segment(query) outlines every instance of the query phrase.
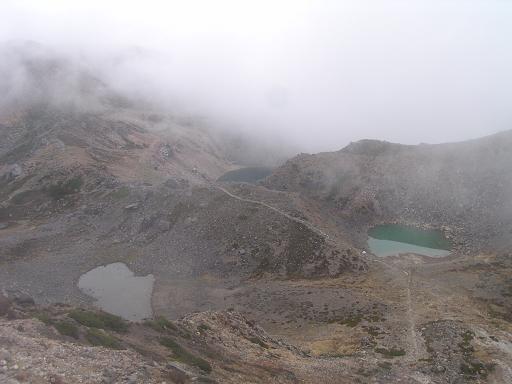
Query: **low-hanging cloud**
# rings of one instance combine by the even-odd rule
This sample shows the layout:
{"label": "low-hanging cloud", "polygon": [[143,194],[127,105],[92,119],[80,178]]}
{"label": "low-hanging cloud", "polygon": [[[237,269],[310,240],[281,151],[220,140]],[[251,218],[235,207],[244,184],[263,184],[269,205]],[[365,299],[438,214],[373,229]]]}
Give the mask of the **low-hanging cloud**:
{"label": "low-hanging cloud", "polygon": [[[278,135],[308,151],[338,149],[354,139],[375,138],[406,143],[454,141],[480,136],[512,127],[512,54],[511,35],[512,3],[498,0],[410,1],[379,1],[361,0],[339,1],[108,1],[8,1],[0,4],[0,39],[3,44],[26,40],[38,42],[70,61],[95,71],[101,79],[120,92],[151,100],[163,107],[187,113],[210,116],[221,124],[267,136]],[[12,80],[12,70],[5,52],[0,70]],[[33,87],[20,76],[12,86]]]}

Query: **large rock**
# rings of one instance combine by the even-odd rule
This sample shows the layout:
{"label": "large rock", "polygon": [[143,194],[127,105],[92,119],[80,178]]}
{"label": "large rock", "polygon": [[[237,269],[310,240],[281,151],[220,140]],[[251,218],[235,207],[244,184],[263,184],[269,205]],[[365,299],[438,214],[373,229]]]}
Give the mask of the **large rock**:
{"label": "large rock", "polygon": [[33,298],[29,295],[23,292],[19,291],[15,290],[17,291],[8,291],[9,296],[14,303],[20,306],[26,307],[35,305],[35,302]]}

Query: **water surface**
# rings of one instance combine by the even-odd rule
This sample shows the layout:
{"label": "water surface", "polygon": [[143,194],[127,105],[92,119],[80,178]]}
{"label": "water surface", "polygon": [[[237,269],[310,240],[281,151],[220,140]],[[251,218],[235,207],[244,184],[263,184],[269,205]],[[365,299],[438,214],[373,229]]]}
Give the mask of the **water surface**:
{"label": "water surface", "polygon": [[85,293],[96,299],[96,305],[105,311],[122,317],[128,320],[137,321],[152,317],[151,298],[154,281],[153,275],[141,276],[135,276],[133,272],[123,263],[118,262],[95,268],[81,276],[78,283],[78,287]]}
{"label": "water surface", "polygon": [[369,230],[368,246],[372,253],[381,257],[396,255],[404,253],[411,253],[433,257],[443,257],[450,254],[451,245],[448,239],[443,235],[441,231],[433,230],[424,230],[407,226],[391,224],[377,226]]}

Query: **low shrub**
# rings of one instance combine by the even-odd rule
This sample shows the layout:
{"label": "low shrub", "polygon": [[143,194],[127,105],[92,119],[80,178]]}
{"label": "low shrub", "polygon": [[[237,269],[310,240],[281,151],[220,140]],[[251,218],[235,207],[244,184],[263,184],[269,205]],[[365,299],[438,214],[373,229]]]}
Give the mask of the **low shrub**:
{"label": "low shrub", "polygon": [[49,325],[52,323],[52,319],[51,318],[47,313],[43,312],[40,312],[33,315],[34,317],[42,322],[47,325]]}
{"label": "low shrub", "polygon": [[376,352],[381,354],[386,357],[390,358],[402,356],[406,355],[405,350],[393,347],[390,349],[380,347],[375,349]]}
{"label": "low shrub", "polygon": [[178,328],[170,321],[164,317],[163,316],[159,316],[152,320],[148,320],[144,322],[144,325],[149,327],[153,329],[158,332],[162,332],[169,331],[177,332]]}
{"label": "low shrub", "polygon": [[78,327],[74,324],[68,321],[58,321],[53,324],[53,325],[60,334],[66,336],[72,337],[76,339],[80,338],[79,337],[79,331]]}
{"label": "low shrub", "polygon": [[173,339],[165,337],[159,340],[160,344],[166,347],[171,350],[176,360],[184,363],[190,365],[195,366],[206,372],[211,373],[212,369],[211,365],[205,360],[199,357],[194,355],[177,343]]}
{"label": "low shrub", "polygon": [[97,312],[82,310],[73,310],[67,315],[71,318],[83,325],[94,328],[107,329],[122,333],[127,331],[129,326],[127,322],[118,316],[104,312]]}
{"label": "low shrub", "polygon": [[94,346],[101,346],[112,349],[123,349],[123,348],[119,340],[111,335],[99,329],[92,328],[87,331],[85,337],[90,344]]}
{"label": "low shrub", "polygon": [[80,191],[81,187],[83,183],[82,179],[79,175],[63,182],[59,182],[48,187],[47,192],[53,199],[57,200],[63,197]]}

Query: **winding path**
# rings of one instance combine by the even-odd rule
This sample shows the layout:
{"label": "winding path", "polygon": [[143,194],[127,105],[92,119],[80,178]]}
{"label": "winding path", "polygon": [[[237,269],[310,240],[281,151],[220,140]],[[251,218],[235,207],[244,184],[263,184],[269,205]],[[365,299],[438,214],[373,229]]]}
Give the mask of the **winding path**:
{"label": "winding path", "polygon": [[222,187],[217,185],[213,185],[213,187],[221,191],[232,198],[236,199],[240,201],[254,204],[262,206],[267,208],[287,218],[292,221],[296,222],[305,226],[309,229],[326,239],[330,238],[327,234],[316,227],[309,222],[293,216],[281,210],[266,203],[261,201],[243,198],[232,193],[226,189]]}

